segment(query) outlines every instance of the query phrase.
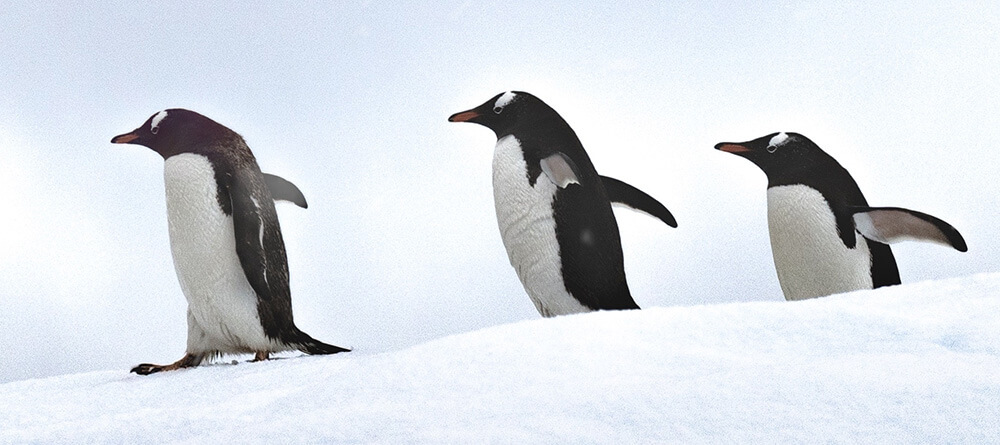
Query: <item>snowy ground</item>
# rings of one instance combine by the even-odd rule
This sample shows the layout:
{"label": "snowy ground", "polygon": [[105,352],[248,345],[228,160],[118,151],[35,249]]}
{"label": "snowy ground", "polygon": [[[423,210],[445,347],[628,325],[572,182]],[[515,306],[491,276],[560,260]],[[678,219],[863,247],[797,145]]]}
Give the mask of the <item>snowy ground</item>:
{"label": "snowy ground", "polygon": [[0,442],[385,442],[632,443],[636,442],[753,443],[795,442],[1000,443],[1000,274],[914,284],[796,303],[766,302],[595,313],[511,324],[443,338],[407,350],[378,354],[361,351],[326,357],[297,357],[261,363],[221,364],[145,377],[131,375],[124,369],[0,384]]}

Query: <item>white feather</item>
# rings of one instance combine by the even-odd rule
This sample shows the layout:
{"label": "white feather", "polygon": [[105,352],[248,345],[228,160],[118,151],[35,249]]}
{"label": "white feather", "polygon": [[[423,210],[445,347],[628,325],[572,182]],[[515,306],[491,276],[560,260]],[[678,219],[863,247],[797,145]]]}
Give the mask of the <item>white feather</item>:
{"label": "white feather", "polygon": [[770,187],[767,193],[769,230],[775,266],[781,287],[787,300],[800,300],[873,287],[870,269],[871,257],[866,243],[860,234],[854,233],[856,244],[851,250],[845,246],[837,231],[835,218],[822,194],[810,187],[802,185]]}
{"label": "white feather", "polygon": [[768,148],[778,147],[788,142],[789,137],[786,133],[782,132],[776,135],[769,140]]}
{"label": "white feather", "polygon": [[[258,219],[258,241],[259,245],[263,250],[264,242],[264,225],[263,216],[261,212],[259,203],[255,198],[251,196],[250,198],[252,203],[257,211]],[[265,283],[269,284],[268,271],[266,267],[265,267],[263,276]]]}
{"label": "white feather", "polygon": [[168,114],[166,110],[157,113],[152,119],[150,125],[150,130],[155,133],[155,129],[157,129],[161,121],[166,118]]}
{"label": "white feather", "polygon": [[494,109],[500,108],[501,109],[507,105],[515,98],[516,94],[510,91],[509,91],[502,94],[497,100],[494,105]]}
{"label": "white feather", "polygon": [[561,273],[562,269],[553,216],[552,205],[557,188],[553,182],[543,178],[537,178],[533,187],[528,184],[527,168],[519,141],[513,136],[506,136],[498,140],[493,159],[493,183],[496,212],[499,230],[511,264],[539,313],[545,317],[590,311],[567,291]]}
{"label": "white feather", "polygon": [[278,351],[291,349],[266,338],[257,311],[257,296],[247,279],[236,252],[233,219],[222,211],[217,200],[217,187],[213,168],[207,157],[186,152],[166,159],[164,171],[171,250],[180,286],[188,302],[188,353],[198,354],[208,352],[234,353],[260,351]]}
{"label": "white feather", "polygon": [[580,184],[579,180],[573,170],[564,154],[560,153],[556,153],[540,161],[540,165],[543,172],[547,177],[551,181],[560,188],[564,189],[571,184]]}

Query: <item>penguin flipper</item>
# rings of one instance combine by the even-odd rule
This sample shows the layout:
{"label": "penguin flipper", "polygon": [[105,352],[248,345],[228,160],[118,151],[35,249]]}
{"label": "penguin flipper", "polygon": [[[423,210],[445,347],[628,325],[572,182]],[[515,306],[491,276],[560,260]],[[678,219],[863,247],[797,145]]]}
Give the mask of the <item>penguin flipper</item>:
{"label": "penguin flipper", "polygon": [[958,230],[943,220],[924,213],[908,209],[893,207],[851,207],[851,211],[856,229],[867,238],[885,244],[889,244],[906,240],[927,241],[950,246],[961,252],[967,252],[966,242]]}
{"label": "penguin flipper", "polygon": [[613,203],[623,204],[631,208],[648,214],[659,219],[671,227],[676,228],[677,222],[667,208],[654,198],[642,191],[622,181],[606,176],[601,176],[601,181],[604,186],[609,199]]}
{"label": "penguin flipper", "polygon": [[263,179],[257,178],[248,168],[234,172],[228,195],[231,203],[236,252],[241,264],[245,277],[258,297],[258,313],[261,323],[269,337],[282,340],[295,334],[291,316],[291,303],[286,254],[273,202],[265,199]]}
{"label": "penguin flipper", "polygon": [[547,157],[540,160],[540,165],[541,169],[545,174],[549,180],[563,190],[570,184],[580,184],[578,170],[572,160],[563,153],[557,152]]}
{"label": "penguin flipper", "polygon": [[309,208],[304,196],[297,186],[281,177],[267,173],[263,173],[265,183],[272,194],[272,198],[276,201],[282,200],[291,202],[302,208]]}

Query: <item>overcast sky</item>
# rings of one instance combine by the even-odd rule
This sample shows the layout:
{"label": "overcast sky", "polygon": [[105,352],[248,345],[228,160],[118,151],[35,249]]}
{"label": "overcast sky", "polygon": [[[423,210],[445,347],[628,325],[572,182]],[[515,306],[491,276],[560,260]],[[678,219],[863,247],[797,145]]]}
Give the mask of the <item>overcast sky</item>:
{"label": "overcast sky", "polygon": [[0,11],[0,141],[0,381],[176,360],[185,352],[185,306],[169,253],[161,157],[145,147],[109,144],[110,137],[131,130],[162,108],[184,107],[206,115],[244,135],[263,169],[297,183],[310,202],[309,210],[282,203],[278,210],[288,251],[296,323],[312,336],[365,354],[397,349],[442,336],[538,316],[510,266],[496,226],[491,187],[492,132],[480,126],[449,123],[447,117],[509,89],[530,91],[555,108],[577,132],[600,173],[627,181],[660,199],[678,219],[677,230],[644,215],[616,209],[623,239],[627,274],[635,299],[643,307],[781,299],[766,229],[765,175],[744,159],[712,150],[716,142],[749,140],[775,131],[795,131],[810,137],[851,171],[872,205],[910,207],[939,217],[957,226],[970,245],[966,254],[935,245],[911,243],[894,246],[904,283],[1000,270],[996,143],[1000,137],[1000,7],[993,1],[767,3],[735,9],[730,2],[616,2],[600,5],[433,1],[429,2],[321,2],[303,5],[281,2],[206,6],[205,2],[5,4]]}

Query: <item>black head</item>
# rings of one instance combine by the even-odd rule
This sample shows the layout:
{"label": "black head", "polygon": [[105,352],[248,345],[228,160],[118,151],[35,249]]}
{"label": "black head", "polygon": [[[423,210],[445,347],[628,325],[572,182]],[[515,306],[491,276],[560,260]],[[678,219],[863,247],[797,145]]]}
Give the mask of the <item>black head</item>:
{"label": "black head", "polygon": [[751,161],[764,171],[772,184],[810,170],[830,163],[835,161],[812,141],[800,134],[780,132],[767,135],[750,141],[738,143],[720,143],[715,146],[716,149],[743,157]]}
{"label": "black head", "polygon": [[495,132],[498,138],[510,134],[517,125],[531,124],[558,115],[552,108],[530,93],[515,91],[509,91],[495,96],[476,108],[455,114],[449,117],[449,122],[473,122],[487,127]]}
{"label": "black head", "polygon": [[186,109],[168,109],[152,115],[143,125],[129,133],[116,136],[110,141],[114,143],[126,143],[146,146],[160,154],[165,159],[180,153],[191,152],[219,138],[233,134],[231,130],[200,114]]}

